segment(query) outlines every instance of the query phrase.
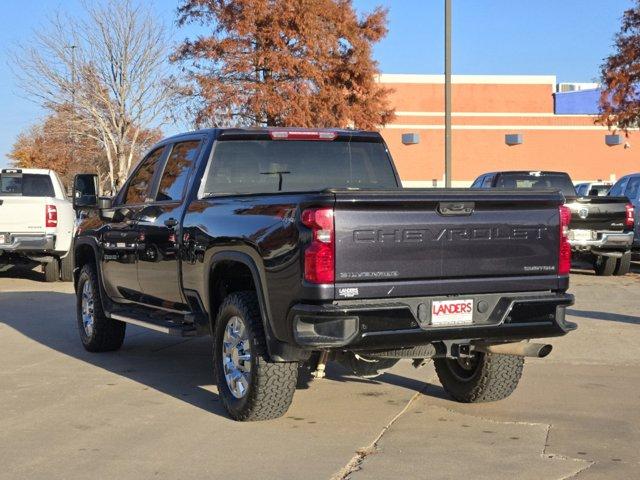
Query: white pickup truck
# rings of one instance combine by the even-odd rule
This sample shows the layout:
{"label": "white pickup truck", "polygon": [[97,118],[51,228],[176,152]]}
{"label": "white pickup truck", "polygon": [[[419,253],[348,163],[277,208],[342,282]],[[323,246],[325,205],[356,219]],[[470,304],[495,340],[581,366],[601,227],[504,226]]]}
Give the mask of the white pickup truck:
{"label": "white pickup truck", "polygon": [[67,198],[62,184],[58,176],[54,171],[46,169],[2,169],[0,173],[0,269],[4,266],[25,263],[38,263],[42,265],[46,282],[51,282],[59,280],[71,281],[73,277],[73,262],[71,246],[75,221],[75,214],[72,204]]}

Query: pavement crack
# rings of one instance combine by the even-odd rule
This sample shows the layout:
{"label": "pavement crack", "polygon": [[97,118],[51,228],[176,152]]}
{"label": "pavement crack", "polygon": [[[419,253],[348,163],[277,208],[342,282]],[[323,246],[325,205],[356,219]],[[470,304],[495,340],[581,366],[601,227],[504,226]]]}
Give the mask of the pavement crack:
{"label": "pavement crack", "polygon": [[596,462],[594,461],[588,461],[589,463],[579,470],[573,473],[563,477],[557,480],[569,480],[577,477],[578,475],[592,467],[592,466],[596,464]]}
{"label": "pavement crack", "polygon": [[417,399],[424,394],[429,385],[434,379],[429,379],[422,388],[415,393],[409,400],[402,410],[391,419],[382,429],[375,439],[368,445],[357,450],[355,454],[347,464],[330,478],[330,480],[346,480],[353,473],[361,469],[361,466],[367,457],[376,453],[378,444],[384,435],[399,418],[408,411],[408,410]]}
{"label": "pavement crack", "polygon": [[548,445],[550,433],[552,425],[553,424],[547,424],[545,438],[541,454],[543,456],[547,455],[546,454],[546,450]]}
{"label": "pavement crack", "polygon": [[542,458],[550,460],[554,459],[577,462],[583,462],[587,463],[584,467],[566,477],[563,477],[557,480],[567,480],[573,478],[580,473],[586,470],[595,464],[595,461],[582,458],[576,458],[554,453],[547,452],[551,430],[554,425],[549,423],[535,422],[504,420],[500,420],[465,412],[461,412],[454,409],[441,406],[432,405],[429,407],[443,410],[453,414],[470,417],[497,424],[503,424],[535,426],[544,427],[546,431],[543,445],[540,454]]}

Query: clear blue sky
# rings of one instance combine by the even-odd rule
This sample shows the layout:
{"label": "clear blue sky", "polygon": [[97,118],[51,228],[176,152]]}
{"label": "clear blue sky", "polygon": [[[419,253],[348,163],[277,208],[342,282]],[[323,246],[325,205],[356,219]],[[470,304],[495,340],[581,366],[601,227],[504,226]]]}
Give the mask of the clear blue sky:
{"label": "clear blue sky", "polygon": [[[618,29],[623,11],[632,5],[632,0],[537,0],[533,1],[507,0],[453,0],[453,74],[556,74],[559,81],[591,81],[597,78],[599,66],[611,50],[613,36]],[[374,55],[384,73],[441,73],[443,66],[443,0],[353,0],[357,9],[364,12],[380,4],[389,9],[389,34],[375,49]],[[79,0],[9,0],[2,3],[2,15],[0,21],[0,167],[6,165],[6,155],[18,133],[43,117],[43,112],[38,106],[21,97],[9,65],[8,51],[18,42],[26,41],[32,32],[43,24],[47,16],[58,9],[73,13],[79,6]],[[155,7],[160,17],[168,24],[173,24],[178,0],[146,0]],[[176,41],[199,30],[195,27],[174,32]]]}

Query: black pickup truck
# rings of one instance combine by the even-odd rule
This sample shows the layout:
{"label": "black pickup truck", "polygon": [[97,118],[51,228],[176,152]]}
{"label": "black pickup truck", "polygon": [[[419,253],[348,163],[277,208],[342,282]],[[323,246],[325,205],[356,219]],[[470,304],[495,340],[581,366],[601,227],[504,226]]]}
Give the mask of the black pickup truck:
{"label": "black pickup truck", "polygon": [[596,195],[579,197],[569,175],[563,172],[537,171],[505,171],[487,173],[479,176],[472,184],[472,188],[487,188],[529,190],[559,190],[566,198],[566,206],[571,210],[571,218],[568,235],[574,257],[581,257],[592,263],[596,275],[625,275],[630,271],[634,226],[634,208],[627,197],[598,196]]}
{"label": "black pickup truck", "polygon": [[255,420],[281,417],[291,403],[299,373],[310,372],[321,378],[328,360],[340,361],[359,376],[375,376],[405,357],[419,366],[432,357],[444,388],[459,402],[493,401],[508,396],[518,384],[525,356],[546,356],[551,345],[523,340],[564,335],[577,327],[565,319],[565,308],[574,301],[568,293],[570,256],[566,227],[569,215],[560,192],[543,192],[403,189],[384,141],[378,133],[345,130],[257,129],[212,129],[176,136],[160,142],[137,165],[119,193],[112,199],[96,197],[96,176],[78,175],[74,189],[75,207],[84,211],[75,241],[75,281],[79,334],[87,351],[116,350],[122,345],[127,323],[181,336],[212,335],[216,380],[222,402],[234,420]]}

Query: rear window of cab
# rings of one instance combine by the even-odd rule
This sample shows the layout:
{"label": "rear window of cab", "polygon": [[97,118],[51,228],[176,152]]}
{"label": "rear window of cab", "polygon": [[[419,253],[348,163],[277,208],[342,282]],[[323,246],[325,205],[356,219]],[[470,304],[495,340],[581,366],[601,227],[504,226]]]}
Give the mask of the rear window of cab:
{"label": "rear window of cab", "polygon": [[0,195],[11,196],[40,197],[55,197],[54,188],[50,176],[45,174],[24,174],[2,173],[0,176]]}

